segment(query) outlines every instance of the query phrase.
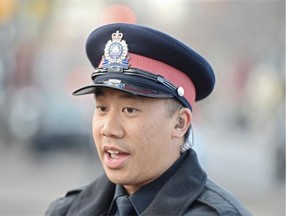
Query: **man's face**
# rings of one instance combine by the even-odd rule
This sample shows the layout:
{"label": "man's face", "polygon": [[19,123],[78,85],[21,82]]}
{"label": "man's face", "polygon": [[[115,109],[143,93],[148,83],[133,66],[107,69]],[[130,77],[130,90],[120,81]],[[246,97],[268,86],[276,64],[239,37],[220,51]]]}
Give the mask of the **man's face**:
{"label": "man's face", "polygon": [[96,96],[96,107],[93,118],[93,136],[101,162],[108,177],[112,182],[123,185],[131,195],[142,186],[154,180],[166,171],[174,162],[179,156],[180,152],[179,150],[180,146],[174,141],[172,133],[175,126],[177,111],[171,116],[168,112],[167,107],[168,99],[154,99],[134,96],[134,95],[111,89],[102,88]]}

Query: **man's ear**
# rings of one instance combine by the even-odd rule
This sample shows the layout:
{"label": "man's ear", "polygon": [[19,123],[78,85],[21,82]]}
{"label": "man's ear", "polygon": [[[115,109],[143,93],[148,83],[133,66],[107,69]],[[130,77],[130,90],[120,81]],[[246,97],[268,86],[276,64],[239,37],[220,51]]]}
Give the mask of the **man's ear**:
{"label": "man's ear", "polygon": [[181,108],[179,112],[175,117],[175,122],[173,132],[173,137],[178,138],[183,137],[189,128],[190,125],[192,120],[192,113],[190,109],[186,108]]}

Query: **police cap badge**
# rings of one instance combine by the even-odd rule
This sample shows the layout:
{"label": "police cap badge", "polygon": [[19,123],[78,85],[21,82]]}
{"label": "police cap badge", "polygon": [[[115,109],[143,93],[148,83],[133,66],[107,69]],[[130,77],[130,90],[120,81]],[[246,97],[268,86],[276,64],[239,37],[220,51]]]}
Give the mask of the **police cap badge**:
{"label": "police cap badge", "polygon": [[175,98],[186,107],[192,109],[193,103],[206,97],[212,92],[215,82],[215,75],[209,63],[202,57],[193,50],[174,38],[162,32],[143,26],[133,24],[119,23],[114,23],[100,27],[93,31],[88,38],[86,45],[87,56],[95,69],[92,74],[93,85],[88,85],[77,90],[72,94],[77,95],[95,93],[98,87],[105,87],[112,88],[138,95],[146,97],[159,98]]}

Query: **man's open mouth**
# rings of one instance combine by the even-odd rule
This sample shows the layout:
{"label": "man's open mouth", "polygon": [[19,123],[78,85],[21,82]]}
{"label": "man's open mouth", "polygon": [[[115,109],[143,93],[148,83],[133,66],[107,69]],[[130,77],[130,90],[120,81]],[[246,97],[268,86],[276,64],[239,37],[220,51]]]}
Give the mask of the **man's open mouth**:
{"label": "man's open mouth", "polygon": [[107,152],[110,158],[113,159],[118,159],[119,157],[120,151],[110,150],[107,151]]}

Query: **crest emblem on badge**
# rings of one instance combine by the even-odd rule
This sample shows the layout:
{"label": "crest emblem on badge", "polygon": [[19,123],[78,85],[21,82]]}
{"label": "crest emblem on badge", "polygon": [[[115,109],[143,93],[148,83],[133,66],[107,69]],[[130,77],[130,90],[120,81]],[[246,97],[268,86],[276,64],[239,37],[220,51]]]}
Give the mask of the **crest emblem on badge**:
{"label": "crest emblem on badge", "polygon": [[122,40],[123,34],[118,31],[116,31],[116,32],[112,34],[112,40],[109,40],[105,46],[103,60],[104,58],[103,64],[103,68],[116,69],[114,70],[128,69],[129,65],[128,58],[128,46],[125,40]]}

